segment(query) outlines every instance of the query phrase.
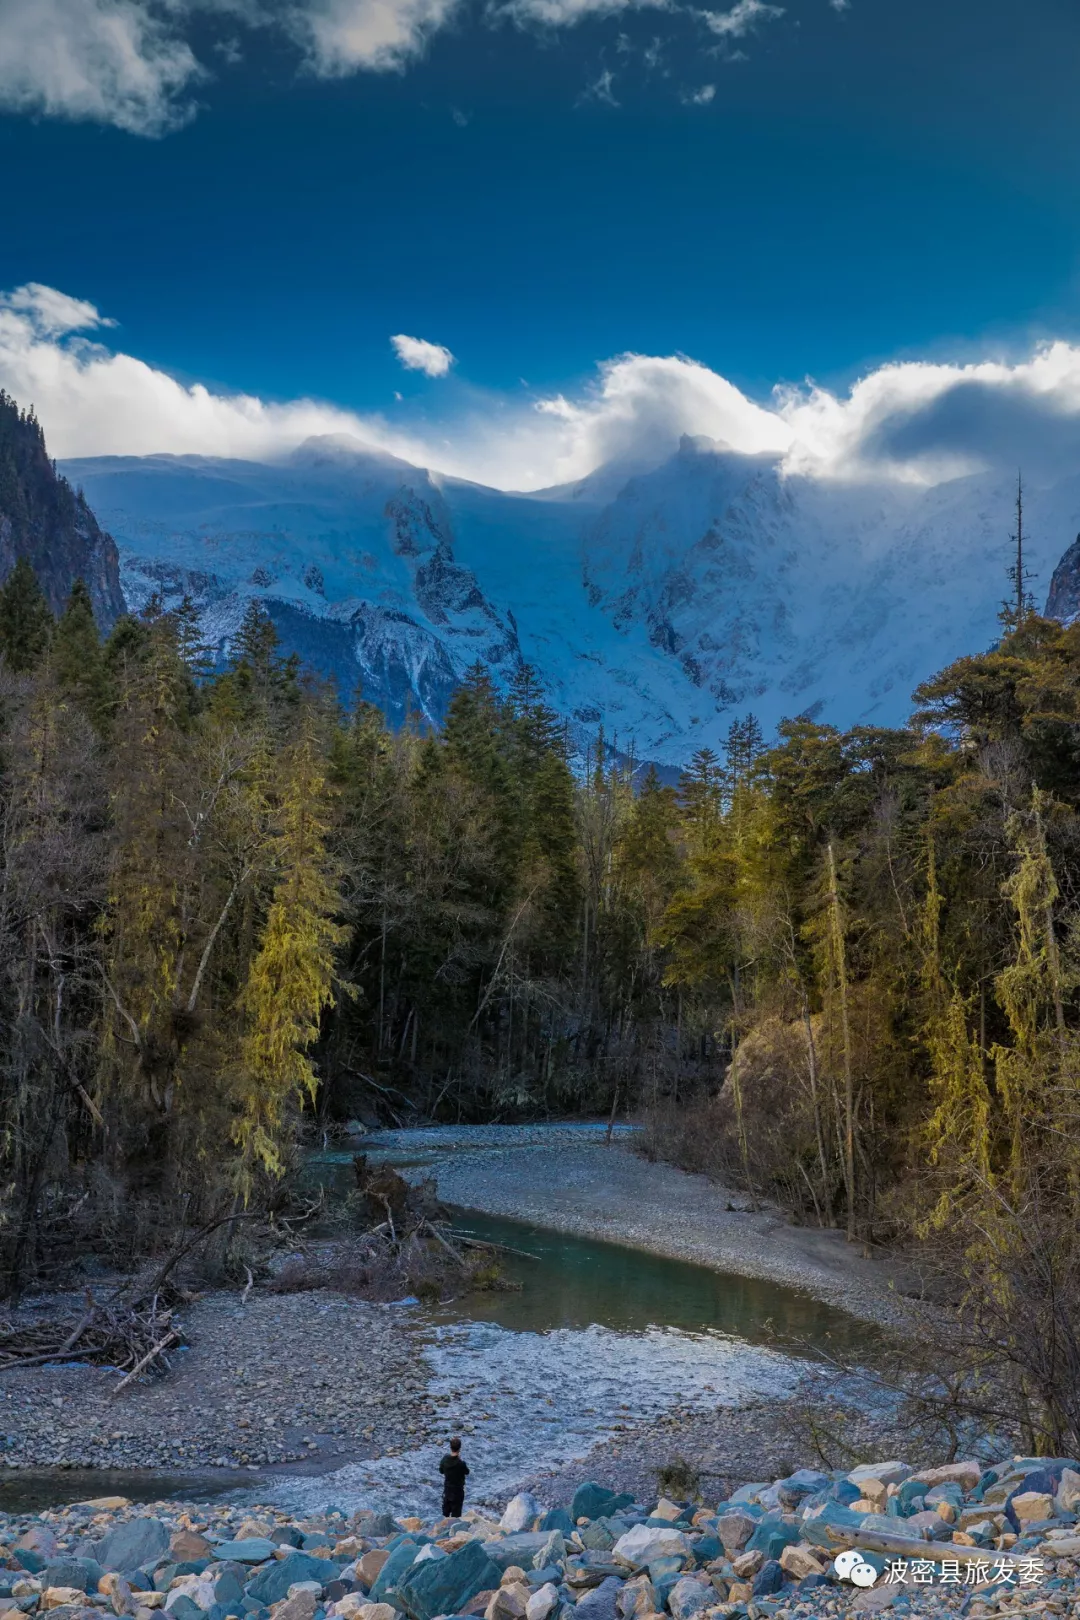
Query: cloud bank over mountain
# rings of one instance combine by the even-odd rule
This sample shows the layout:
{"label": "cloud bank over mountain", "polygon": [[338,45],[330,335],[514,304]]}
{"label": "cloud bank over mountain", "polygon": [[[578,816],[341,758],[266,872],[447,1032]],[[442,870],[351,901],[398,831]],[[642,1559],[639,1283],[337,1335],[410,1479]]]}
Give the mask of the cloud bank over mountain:
{"label": "cloud bank over mountain", "polygon": [[[599,363],[593,377],[561,396],[459,394],[438,422],[402,415],[401,425],[311,399],[277,402],[190,385],[104,341],[115,323],[85,300],[37,283],[0,295],[0,385],[23,404],[34,403],[58,455],[68,457],[114,454],[193,453],[273,461],[314,436],[343,435],[415,464],[503,489],[534,490],[579,480],[605,464],[653,467],[686,435],[703,437],[743,454],[775,457],[785,472],[823,480],[932,486],[967,474],[1022,465],[1030,479],[1058,479],[1080,468],[1080,347],[1062,341],[1042,344],[1020,359],[951,364],[910,361],[874,368],[843,393],[816,386],[778,387],[766,403],[754,402],[717,372],[685,356],[625,355]],[[437,345],[412,339],[404,353],[434,376],[454,358]]]}

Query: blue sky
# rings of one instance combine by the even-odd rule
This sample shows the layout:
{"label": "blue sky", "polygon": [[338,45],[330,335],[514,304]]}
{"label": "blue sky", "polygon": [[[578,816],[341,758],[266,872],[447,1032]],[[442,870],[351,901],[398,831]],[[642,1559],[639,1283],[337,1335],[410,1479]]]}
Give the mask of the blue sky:
{"label": "blue sky", "polygon": [[[311,395],[356,412],[434,422],[580,385],[598,363],[624,353],[691,356],[755,398],[808,376],[837,389],[886,361],[1017,357],[1047,335],[1072,341],[1080,325],[1080,103],[1073,84],[1080,53],[1080,10],[1069,0],[804,0],[654,7],[551,0],[480,6],[441,0],[384,0],[397,30],[388,46],[371,42],[373,0],[190,0],[156,12],[148,0],[0,0],[0,171],[5,175],[0,289],[39,283],[91,304],[116,323],[96,336],[180,380],[282,400]],[[135,84],[104,58],[94,29],[111,10],[128,26],[148,65]],[[448,347],[456,358],[448,377],[402,369],[389,339],[400,332]]]}

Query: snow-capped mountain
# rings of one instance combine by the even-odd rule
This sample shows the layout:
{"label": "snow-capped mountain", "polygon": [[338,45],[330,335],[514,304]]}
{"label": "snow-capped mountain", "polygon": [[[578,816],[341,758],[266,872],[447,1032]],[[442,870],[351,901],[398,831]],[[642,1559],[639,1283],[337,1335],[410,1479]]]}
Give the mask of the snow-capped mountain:
{"label": "snow-capped mountain", "polygon": [[[72,461],[64,469],[118,542],[126,601],[136,609],[158,588],[172,602],[188,591],[201,606],[206,637],[223,653],[251,597],[263,599],[285,646],[333,677],[346,698],[358,688],[399,720],[408,704],[435,720],[465,669],[480,658],[505,680],[523,657],[539,667],[554,705],[584,732],[598,727],[640,756],[676,766],[702,744],[717,745],[733,718],[753,710],[767,729],[785,715],[809,713],[842,725],[904,719],[913,687],[950,659],[990,644],[1005,583],[1012,496],[1008,480],[985,474],[928,488],[899,484],[854,485],[785,475],[775,457],[738,455],[709,441],[688,439],[660,465],[639,474],[603,468],[577,485],[529,494],[507,493],[445,478],[347,440],[319,438],[274,465],[171,455]],[[1027,493],[1028,556],[1044,581],[1079,523],[1080,479]]]}

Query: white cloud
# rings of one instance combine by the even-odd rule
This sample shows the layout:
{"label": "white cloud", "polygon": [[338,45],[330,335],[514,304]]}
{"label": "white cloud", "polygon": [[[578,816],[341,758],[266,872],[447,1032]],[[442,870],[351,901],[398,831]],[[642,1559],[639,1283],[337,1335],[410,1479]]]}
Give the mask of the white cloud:
{"label": "white cloud", "polygon": [[403,334],[391,336],[391,343],[400,362],[404,368],[419,371],[432,378],[446,376],[455,361],[455,357],[447,347]]}
{"label": "white cloud", "polygon": [[[304,68],[321,77],[341,77],[360,71],[399,71],[424,50],[433,35],[453,24],[464,0],[0,0],[0,110],[101,122],[143,136],[160,136],[186,122],[197,111],[192,92],[213,75],[196,57],[189,37],[196,20],[213,25],[207,37],[207,58],[220,73],[244,58],[237,28],[271,30],[298,49]],[[570,26],[586,17],[645,7],[699,17],[715,35],[734,42],[760,23],[783,15],[782,9],[763,0],[740,0],[728,11],[701,11],[681,0],[489,0],[483,12],[490,24],[506,19],[552,27]],[[848,0],[829,0],[840,9]]]}
{"label": "white cloud", "polygon": [[449,23],[459,0],[307,0],[292,7],[289,14],[292,33],[304,47],[309,67],[322,77],[342,77],[361,69],[381,70],[398,69],[422,52],[430,35]]}
{"label": "white cloud", "polygon": [[707,83],[692,91],[684,91],[680,98],[685,105],[696,106],[702,106],[710,104],[714,99],[716,91],[715,84]]}
{"label": "white cloud", "polygon": [[145,0],[0,0],[0,109],[104,122],[143,136],[160,134],[188,118],[192,107],[182,96],[203,74],[188,44],[177,34],[160,9],[154,11]]}
{"label": "white cloud", "polygon": [[599,74],[596,80],[587,85],[579,98],[579,102],[597,101],[612,107],[618,107],[620,104],[614,94],[614,73],[609,69],[605,68]]}
{"label": "white cloud", "polygon": [[737,0],[736,6],[726,12],[705,11],[700,14],[711,31],[722,38],[733,39],[741,38],[762,22],[778,19],[784,15],[784,9],[761,0]]}
{"label": "white cloud", "polygon": [[1061,341],[1041,346],[1024,358],[957,365],[908,362],[876,368],[843,393],[816,387],[778,389],[767,404],[755,403],[719,373],[682,356],[625,355],[600,365],[593,382],[556,397],[471,395],[473,403],[439,424],[392,426],[380,416],[363,416],[305,398],[278,404],[247,395],[226,395],[189,385],[99,341],[108,323],[91,304],[44,286],[28,285],[0,298],[0,385],[25,406],[35,404],[54,456],[183,453],[273,459],[287,454],[311,436],[343,435],[412,462],[503,488],[538,488],[579,479],[602,464],[649,465],[670,454],[682,434],[700,435],[743,453],[776,455],[790,473],[821,478],[935,483],[984,468],[1023,466],[1033,479],[1080,471],[1080,348]]}

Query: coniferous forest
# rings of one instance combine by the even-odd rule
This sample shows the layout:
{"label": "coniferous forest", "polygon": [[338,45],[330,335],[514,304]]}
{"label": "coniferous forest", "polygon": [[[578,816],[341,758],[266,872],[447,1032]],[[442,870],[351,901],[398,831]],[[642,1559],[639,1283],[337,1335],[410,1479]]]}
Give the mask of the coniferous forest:
{"label": "coniferous forest", "polygon": [[769,745],[752,719],[733,724],[722,756],[699,750],[675,787],[596,742],[568,760],[566,731],[526,666],[504,692],[477,666],[459,686],[438,734],[412,724],[393,732],[362,698],[347,706],[278,651],[272,623],[253,605],[222,668],[211,668],[194,612],[155,604],[101,636],[81,582],[56,618],[24,559],[0,589],[0,1032],[3,1287],[14,1291],[78,1243],[130,1258],[228,1210],[274,1200],[304,1144],[344,1121],[503,1120],[572,1113],[644,1117],[649,1151],[777,1199],[800,1221],[845,1227],[860,1242],[943,1234],[1005,1292],[1030,1289],[1033,1266],[1055,1298],[1076,1284],[1080,1153],[1080,630],[1038,617],[1021,601],[992,651],[957,661],[918,691],[906,728],[839,730],[797,718]]}

